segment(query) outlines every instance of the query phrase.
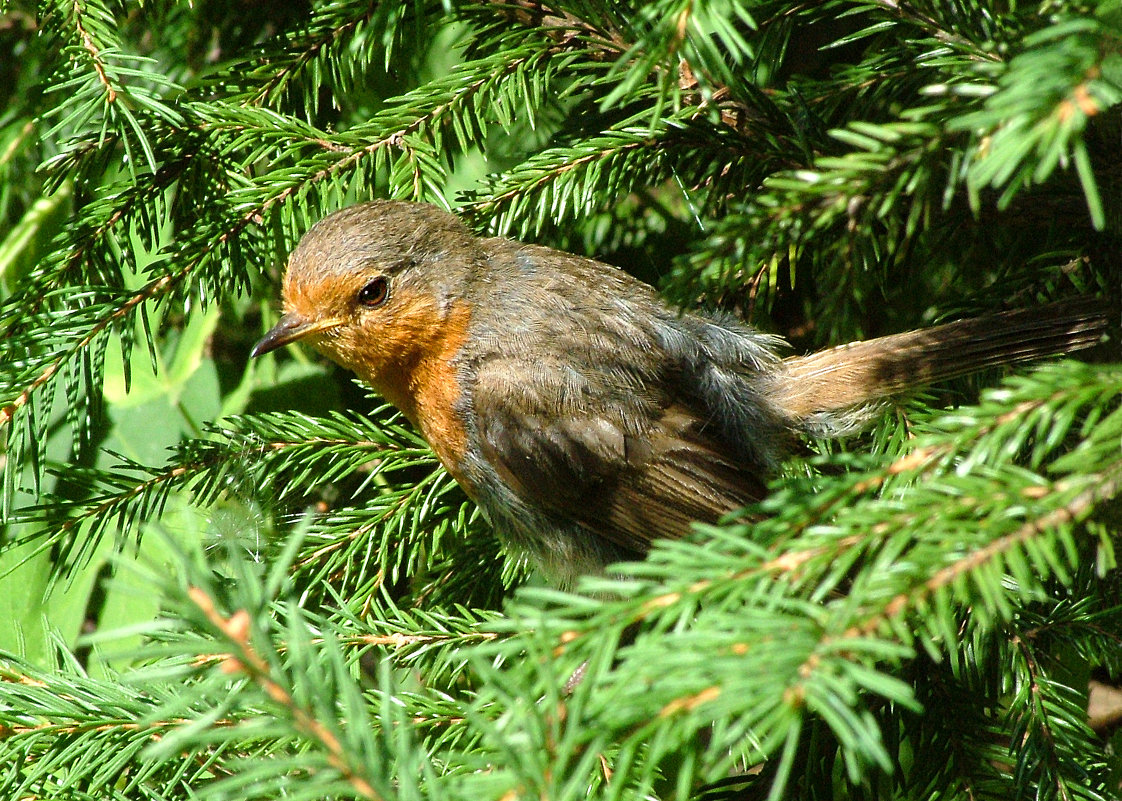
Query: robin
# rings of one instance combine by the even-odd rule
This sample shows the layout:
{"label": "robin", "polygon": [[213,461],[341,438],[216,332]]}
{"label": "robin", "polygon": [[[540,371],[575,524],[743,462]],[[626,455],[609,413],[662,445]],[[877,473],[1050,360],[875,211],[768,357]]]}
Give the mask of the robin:
{"label": "robin", "polygon": [[871,418],[877,402],[904,389],[995,365],[1088,347],[1100,339],[1105,320],[1085,303],[1008,313],[855,343],[798,358],[779,358],[784,341],[723,315],[674,310],[649,287],[619,270],[588,258],[500,238],[476,238],[457,217],[429,205],[375,200],[338,211],[313,226],[291,254],[283,284],[284,316],[253,348],[253,357],[301,340],[361,377],[412,421],[452,476],[484,511],[508,546],[529,556],[559,584],[647,551],[654,539],[681,537],[693,521],[711,521],[763,498],[768,478],[800,436],[832,437],[855,431]]}

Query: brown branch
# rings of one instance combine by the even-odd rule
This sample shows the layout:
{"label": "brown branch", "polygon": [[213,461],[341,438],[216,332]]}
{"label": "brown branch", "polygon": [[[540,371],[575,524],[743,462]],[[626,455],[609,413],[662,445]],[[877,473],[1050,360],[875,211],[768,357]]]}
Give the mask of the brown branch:
{"label": "brown branch", "polygon": [[[348,23],[328,30],[326,36],[317,37],[308,44],[306,49],[301,51],[298,58],[293,62],[277,72],[250,98],[246,101],[246,105],[255,105],[264,101],[266,97],[305,64],[311,62],[315,56],[335,42],[342,38],[343,34],[353,30],[360,22],[369,18],[373,12],[373,4],[370,10],[357,19],[352,20]],[[303,43],[299,43],[294,47],[300,47]]]}
{"label": "brown branch", "polygon": [[619,31],[599,28],[567,11],[552,8],[549,4],[530,0],[494,0],[493,4],[500,15],[508,18],[521,25],[539,30],[566,50],[592,48],[590,55],[601,60],[624,53],[629,48]]}
{"label": "brown branch", "polygon": [[268,697],[289,711],[297,728],[318,741],[326,750],[328,763],[342,774],[360,796],[376,801],[382,801],[381,797],[367,780],[350,763],[340,741],[327,726],[298,704],[289,692],[272,676],[268,665],[252,646],[249,639],[251,624],[248,613],[244,609],[236,611],[229,617],[224,617],[215,606],[211,598],[201,588],[192,586],[188,590],[188,596],[213,625],[234,645],[237,653],[226,655],[220,669],[227,673],[243,672],[260,686]]}
{"label": "brown branch", "polygon": [[82,24],[83,12],[79,0],[75,0],[73,6],[75,26],[80,38],[83,47],[90,56],[92,63],[100,81],[106,88],[106,98],[109,103],[114,103],[117,97],[117,92],[110,80],[99,49],[96,43],[91,35]]}
{"label": "brown branch", "polygon": [[987,53],[979,49],[974,43],[962,36],[949,32],[933,17],[920,11],[905,0],[875,0],[877,5],[895,15],[899,18],[925,28],[932,38],[945,44],[968,48],[973,53],[976,60],[1000,62],[1002,59],[998,51]]}
{"label": "brown branch", "polygon": [[[1035,520],[1029,521],[1016,530],[973,552],[936,572],[921,585],[918,592],[900,593],[888,602],[881,612],[848,629],[841,635],[844,639],[871,635],[889,619],[897,617],[926,600],[939,590],[954,583],[958,578],[1050,529],[1063,524],[1077,521],[1099,503],[1115,497],[1122,486],[1122,468],[1099,477],[1100,482],[1075,496],[1070,502]],[[1063,489],[1058,481],[1053,488]]]}
{"label": "brown branch", "polygon": [[[0,408],[0,427],[10,422],[19,409],[26,405],[33,393],[51,379],[64,363],[91,343],[95,337],[112,324],[129,314],[142,304],[168,292],[197,268],[213,250],[212,247],[176,272],[167,274],[150,282],[91,328],[87,334],[73,346],[58,354],[24,389],[13,401]],[[313,174],[300,184],[288,187],[242,215],[235,224],[218,236],[215,244],[225,244],[243,231],[250,223],[259,222],[263,213],[274,206],[287,200],[303,185],[317,182],[389,145],[400,144],[396,133],[354,151],[347,157]],[[94,234],[104,233],[123,217],[123,210],[117,210]],[[79,257],[75,254],[72,261]]]}
{"label": "brown branch", "polygon": [[[600,28],[564,10],[557,10],[547,3],[530,0],[493,0],[499,14],[527,27],[535,28],[558,45],[558,51],[582,51],[594,61],[617,60],[625,55],[631,47],[619,30]],[[683,92],[682,101],[701,110],[710,106],[716,106],[725,125],[741,134],[747,134],[760,116],[755,107],[733,98],[728,87],[716,87],[710,97],[705,97],[701,91],[701,84],[687,64],[682,60],[677,67],[677,84]],[[679,44],[685,40],[691,8],[686,6],[675,21],[676,40]],[[665,67],[656,67],[652,75],[665,74]]]}
{"label": "brown branch", "polygon": [[[1044,693],[1041,686],[1044,677],[1035,655],[1024,639],[1016,638],[1013,644],[1021,654],[1031,677],[1029,689],[1035,714],[1040,721],[1039,730],[1046,742],[1050,762],[1053,769],[1059,768],[1059,761],[1056,757],[1056,739],[1050,720]],[[1055,788],[1060,798],[1064,801],[1070,801],[1071,797],[1065,782],[1059,781],[1055,783]]]}
{"label": "brown branch", "polygon": [[162,293],[180,280],[187,273],[187,267],[178,274],[168,274],[151,282],[91,328],[87,334],[73,346],[61,353],[43,369],[41,373],[11,402],[0,409],[0,427],[10,422],[16,412],[28,402],[33,392],[47,382],[60,368],[62,364],[72,356],[87,347],[97,335],[115,321],[125,316],[142,303]]}

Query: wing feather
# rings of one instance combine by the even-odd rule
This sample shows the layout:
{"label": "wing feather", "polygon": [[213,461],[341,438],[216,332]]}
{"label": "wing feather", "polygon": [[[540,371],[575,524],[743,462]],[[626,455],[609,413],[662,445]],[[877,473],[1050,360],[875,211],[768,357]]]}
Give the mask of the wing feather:
{"label": "wing feather", "polygon": [[629,551],[644,553],[654,539],[682,537],[692,521],[714,522],[724,514],[763,498],[765,489],[762,479],[738,460],[721,441],[708,433],[701,413],[680,402],[669,404],[644,426],[637,428],[601,414],[550,416],[487,403],[480,404],[479,429],[484,456],[521,500],[578,522],[585,530]]}

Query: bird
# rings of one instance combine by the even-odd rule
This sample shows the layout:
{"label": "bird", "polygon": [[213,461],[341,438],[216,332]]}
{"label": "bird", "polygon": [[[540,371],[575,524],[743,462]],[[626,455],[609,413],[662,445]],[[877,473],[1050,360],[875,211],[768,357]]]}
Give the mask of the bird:
{"label": "bird", "polygon": [[282,282],[283,314],[251,351],[254,358],[299,340],[359,376],[415,425],[444,467],[485,514],[510,553],[529,558],[555,585],[570,586],[580,575],[601,573],[612,563],[641,558],[657,539],[683,537],[695,521],[713,523],[764,498],[781,462],[806,437],[838,437],[866,427],[884,399],[905,390],[986,368],[1090,347],[1101,339],[1106,320],[1093,302],[1076,301],[970,319],[784,358],[785,341],[725,314],[674,308],[649,285],[594,259],[504,238],[476,236],[457,216],[429,204],[375,199],[338,210],[312,225],[291,253]]}

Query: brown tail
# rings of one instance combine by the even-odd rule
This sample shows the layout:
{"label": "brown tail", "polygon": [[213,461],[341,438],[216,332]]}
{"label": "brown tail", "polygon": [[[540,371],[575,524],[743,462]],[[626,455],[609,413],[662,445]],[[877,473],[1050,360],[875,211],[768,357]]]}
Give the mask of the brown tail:
{"label": "brown tail", "polygon": [[1081,299],[1032,309],[1012,311],[950,323],[936,327],[856,342],[784,361],[785,370],[772,392],[773,400],[797,420],[874,402],[901,391],[995,366],[1080,350],[1095,345],[1101,338],[1107,323],[1100,303],[1091,299]]}

